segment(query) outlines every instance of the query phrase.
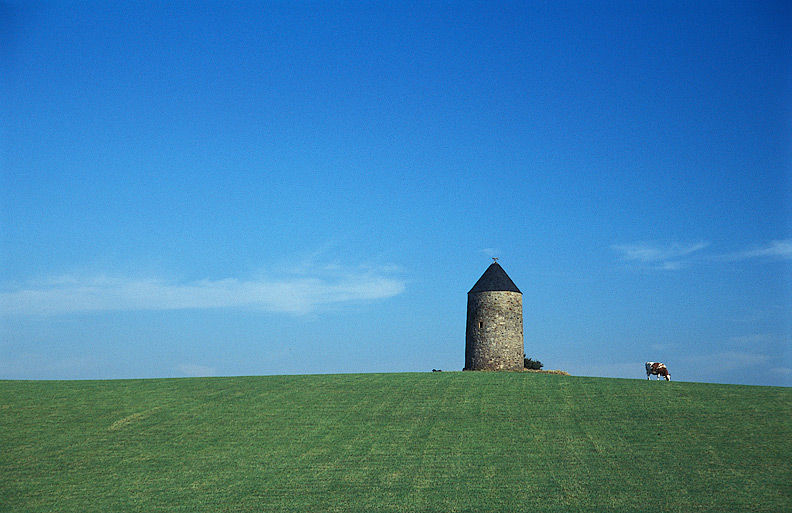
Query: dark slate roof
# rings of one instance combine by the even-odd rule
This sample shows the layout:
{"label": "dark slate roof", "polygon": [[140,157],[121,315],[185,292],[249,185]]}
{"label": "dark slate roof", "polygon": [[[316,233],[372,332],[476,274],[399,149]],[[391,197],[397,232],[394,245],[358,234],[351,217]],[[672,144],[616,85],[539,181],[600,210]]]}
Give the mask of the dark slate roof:
{"label": "dark slate roof", "polygon": [[508,291],[520,293],[521,292],[499,264],[494,261],[480,278],[469,292],[469,294],[485,291]]}

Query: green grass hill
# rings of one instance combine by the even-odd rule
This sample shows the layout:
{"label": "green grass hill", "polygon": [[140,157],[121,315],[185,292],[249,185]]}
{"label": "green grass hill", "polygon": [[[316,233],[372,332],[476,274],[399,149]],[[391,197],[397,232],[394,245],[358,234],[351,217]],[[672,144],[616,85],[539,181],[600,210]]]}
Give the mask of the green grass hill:
{"label": "green grass hill", "polygon": [[645,511],[684,512],[792,511],[792,388],[576,377],[531,373],[446,372],[431,373],[328,375],[95,381],[0,381],[0,512],[275,512],[362,511],[371,512]]}

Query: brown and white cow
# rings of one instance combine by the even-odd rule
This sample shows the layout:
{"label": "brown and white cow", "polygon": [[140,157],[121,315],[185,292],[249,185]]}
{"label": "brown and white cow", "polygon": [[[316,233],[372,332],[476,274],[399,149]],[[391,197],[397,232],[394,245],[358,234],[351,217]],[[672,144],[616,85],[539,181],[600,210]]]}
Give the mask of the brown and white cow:
{"label": "brown and white cow", "polygon": [[651,379],[651,375],[657,375],[659,380],[661,376],[665,378],[665,380],[670,381],[670,374],[665,364],[657,362],[646,362],[645,366],[646,370],[647,378],[649,380]]}

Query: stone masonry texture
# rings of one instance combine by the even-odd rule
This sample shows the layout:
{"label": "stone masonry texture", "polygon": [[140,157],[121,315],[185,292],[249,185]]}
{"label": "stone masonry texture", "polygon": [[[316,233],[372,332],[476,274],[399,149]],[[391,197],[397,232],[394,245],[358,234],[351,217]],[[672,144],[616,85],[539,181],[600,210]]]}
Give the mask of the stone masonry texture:
{"label": "stone masonry texture", "polygon": [[471,291],[468,296],[465,359],[465,370],[521,370],[523,366],[524,351],[523,336],[522,293],[510,291]]}

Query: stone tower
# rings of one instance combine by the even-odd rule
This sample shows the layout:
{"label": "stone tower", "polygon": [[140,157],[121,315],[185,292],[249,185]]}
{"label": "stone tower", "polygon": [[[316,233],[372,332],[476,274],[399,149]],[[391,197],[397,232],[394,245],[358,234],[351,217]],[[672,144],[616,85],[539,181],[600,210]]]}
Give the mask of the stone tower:
{"label": "stone tower", "polygon": [[465,362],[465,370],[522,370],[524,363],[522,294],[496,260],[484,273],[468,293]]}

